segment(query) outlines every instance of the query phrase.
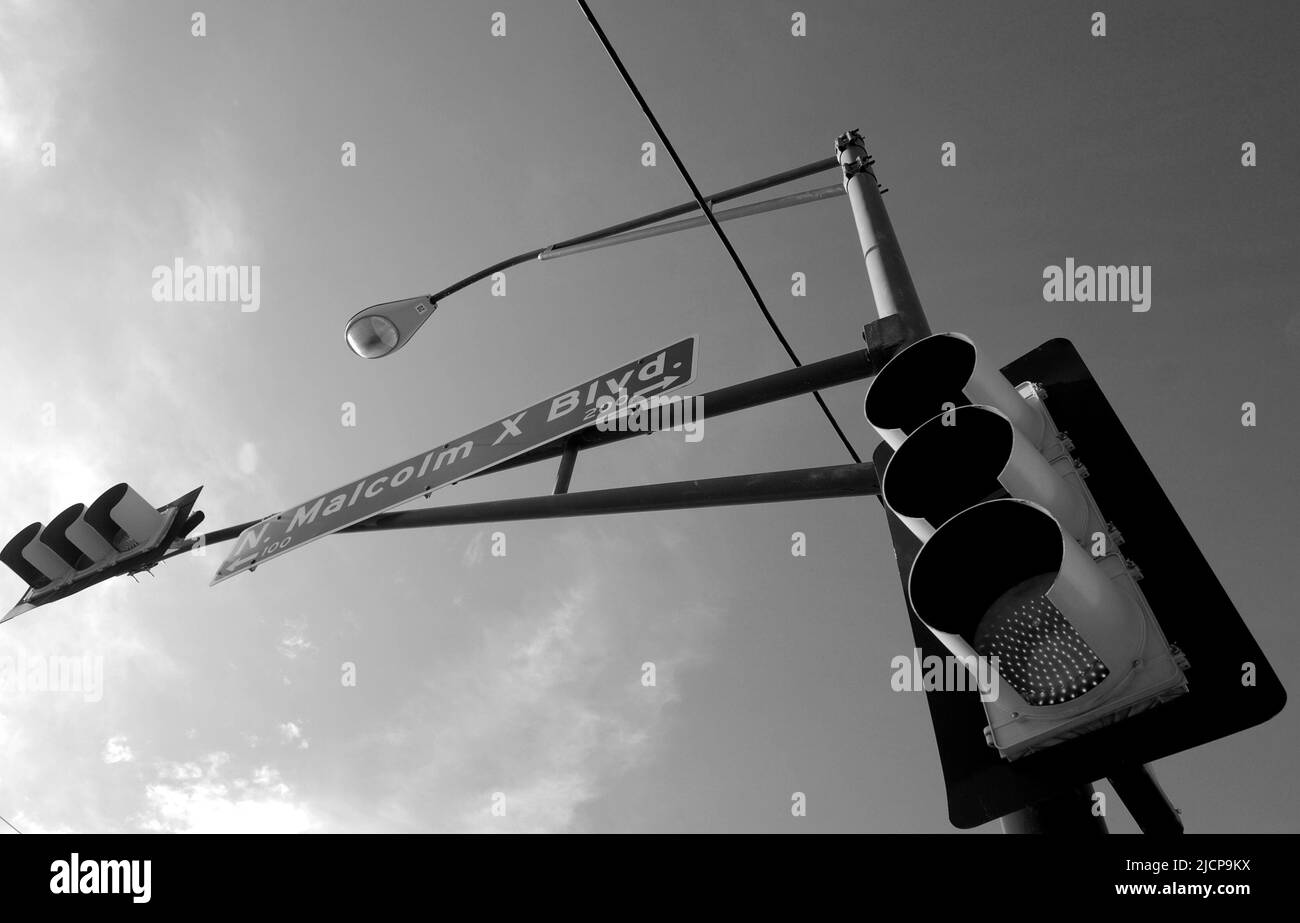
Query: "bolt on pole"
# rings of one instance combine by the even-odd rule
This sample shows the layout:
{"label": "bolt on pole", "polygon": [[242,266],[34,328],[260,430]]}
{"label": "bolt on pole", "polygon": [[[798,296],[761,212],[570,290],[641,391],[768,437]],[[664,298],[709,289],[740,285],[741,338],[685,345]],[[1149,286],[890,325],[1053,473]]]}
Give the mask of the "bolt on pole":
{"label": "bolt on pole", "polygon": [[862,252],[879,318],[897,315],[902,319],[909,342],[930,335],[930,329],[881,195],[882,190],[874,173],[874,159],[867,153],[861,133],[856,128],[836,138],[836,152],[844,173],[844,188],[851,204]]}

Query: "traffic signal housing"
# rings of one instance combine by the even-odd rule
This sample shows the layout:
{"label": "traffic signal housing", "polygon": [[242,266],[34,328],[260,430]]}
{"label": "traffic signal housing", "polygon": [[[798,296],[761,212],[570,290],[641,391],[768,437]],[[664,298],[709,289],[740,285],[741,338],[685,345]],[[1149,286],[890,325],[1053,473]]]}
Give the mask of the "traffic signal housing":
{"label": "traffic signal housing", "polygon": [[864,402],[868,420],[885,439],[874,455],[916,644],[924,663],[954,659],[986,682],[986,689],[927,690],[954,825],[972,827],[1049,798],[1066,786],[1083,784],[1260,723],[1280,710],[1286,699],[1280,683],[1071,343],[1054,339],[998,372],[987,366],[974,343],[960,334],[938,334],[913,343],[895,355],[874,379]]}
{"label": "traffic signal housing", "polygon": [[29,610],[67,596],[116,575],[147,570],[163,559],[171,545],[189,535],[204,519],[202,512],[191,512],[202,487],[196,489],[162,507],[154,508],[125,482],[109,488],[88,506],[76,502],[44,524],[33,522],[11,538],[0,551],[0,560],[28,584],[28,590],[0,621],[7,621]]}

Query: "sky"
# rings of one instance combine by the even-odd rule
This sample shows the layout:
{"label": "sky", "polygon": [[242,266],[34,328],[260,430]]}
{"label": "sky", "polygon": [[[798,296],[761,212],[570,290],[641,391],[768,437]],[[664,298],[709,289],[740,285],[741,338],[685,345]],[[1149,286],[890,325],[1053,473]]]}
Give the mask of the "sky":
{"label": "sky", "polygon": [[[502,297],[486,281],[446,300],[411,345],[385,360],[361,361],[344,345],[344,323],[361,306],[432,292],[501,258],[690,199],[665,150],[643,166],[642,144],[656,139],[576,5],[568,2],[0,2],[0,370],[0,532],[6,537],[124,479],[157,506],[201,485],[207,529],[267,516],[688,335],[700,337],[695,394],[789,367],[736,270],[708,227],[509,271]],[[209,588],[227,545],[172,559],[138,583],[121,577],[0,626],[0,662],[32,665],[67,656],[102,666],[102,682],[81,691],[0,690],[0,813],[26,832],[952,831],[924,694],[890,690],[891,659],[913,648],[886,523],[874,497],[337,536]],[[837,134],[862,129],[931,328],[966,332],[1000,366],[1053,336],[1073,339],[1288,689],[1300,681],[1294,598],[1300,261],[1294,3],[635,2],[597,0],[591,5],[700,187],[711,192],[831,155]],[[847,201],[837,198],[725,226],[791,345],[805,363],[853,350],[875,314]],[[848,456],[809,395],[708,421],[699,443],[665,432],[579,457],[573,490],[845,463]],[[1300,722],[1293,707],[1263,726],[1161,761],[1155,770],[1191,832],[1296,832],[1293,768]],[[1151,307],[1043,300],[1043,269],[1065,262],[1151,266]],[[174,263],[260,267],[259,305],[155,301],[153,269]],[[432,505],[550,493],[553,461],[444,488]],[[864,458],[875,446],[857,382],[824,393],[828,404]],[[1137,829],[1111,798],[1111,830]],[[5,569],[0,590],[16,600],[25,585]],[[1090,34],[1097,6],[1107,11],[1106,36]],[[1242,426],[1242,403],[1257,405],[1257,426]],[[807,555],[791,555],[793,532],[807,535]],[[792,816],[792,793],[805,793],[807,816]]]}

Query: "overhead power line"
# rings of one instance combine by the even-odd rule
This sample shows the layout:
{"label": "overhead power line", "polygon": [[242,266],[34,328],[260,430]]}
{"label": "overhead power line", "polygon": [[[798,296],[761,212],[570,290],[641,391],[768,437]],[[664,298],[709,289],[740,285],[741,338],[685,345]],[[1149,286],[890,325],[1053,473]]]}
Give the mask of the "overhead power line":
{"label": "overhead power line", "polygon": [[[585,0],[576,0],[618,71],[688,186],[698,206],[704,213],[745,282],[754,300],[774,334],[795,366],[802,367],[801,363],[770,312],[745,266],[713,213],[711,208],[623,63]],[[827,406],[819,392],[813,391],[813,396],[855,463],[860,463],[861,459]]]}

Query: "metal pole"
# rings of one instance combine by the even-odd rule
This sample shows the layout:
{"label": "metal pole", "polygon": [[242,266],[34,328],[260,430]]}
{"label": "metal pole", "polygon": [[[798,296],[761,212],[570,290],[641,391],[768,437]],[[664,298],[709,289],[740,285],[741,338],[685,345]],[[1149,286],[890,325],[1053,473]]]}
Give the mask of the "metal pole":
{"label": "metal pole", "polygon": [[[901,345],[887,333],[868,337],[868,347],[809,364],[715,390],[698,397],[708,417],[715,417],[823,389],[871,377]],[[598,429],[594,423],[570,435],[553,440],[493,467],[469,476],[466,480],[564,455],[567,445],[578,451],[650,433]],[[257,519],[220,529],[179,543],[164,555],[164,559],[186,552],[199,542],[215,544],[237,538],[243,531],[261,521]],[[868,326],[869,332],[875,329],[878,323]]]}
{"label": "metal pole", "polygon": [[[837,165],[834,157],[816,161],[757,180],[746,183],[709,195],[707,199],[710,207],[831,169]],[[698,202],[689,202],[590,232],[552,244],[544,251],[555,251],[572,248],[589,242],[632,231],[660,221],[689,214],[699,208]]]}
{"label": "metal pole", "polygon": [[862,463],[772,472],[482,502],[380,514],[339,531],[343,533],[479,523],[657,511],[871,495],[878,494],[879,484],[874,465]]}
{"label": "metal pole", "polygon": [[[338,531],[346,533],[480,523],[656,511],[872,495],[879,494],[879,479],[871,462],[597,490],[461,504],[415,510],[383,513]],[[234,539],[254,521],[216,531],[200,537],[207,545]],[[182,541],[161,557],[166,559],[189,551],[200,539]]]}
{"label": "metal pole", "polygon": [[[612,225],[517,255],[484,268],[428,296],[435,305],[444,299],[494,274],[536,259],[546,259],[560,251],[643,228],[661,221],[686,215],[698,209],[698,203],[693,201]],[[753,181],[712,194],[707,200],[711,204],[719,204],[830,169],[836,165],[836,158],[826,158],[758,180]]]}
{"label": "metal pole", "polygon": [[1108,778],[1112,786],[1143,832],[1149,834],[1182,834],[1184,830],[1179,811],[1172,803],[1155,778],[1150,766],[1145,764],[1126,768],[1110,774]]}
{"label": "metal pole", "polygon": [[[851,352],[705,393],[700,397],[705,414],[710,418],[870,377],[876,373],[887,357],[887,353],[876,354],[870,349],[858,349]],[[569,436],[551,441],[493,467],[469,476],[467,480],[562,455],[566,440],[572,439],[583,450],[650,433],[598,429],[593,423]]]}
{"label": "metal pole", "polygon": [[850,201],[861,247],[878,315],[881,319],[896,314],[902,318],[910,341],[929,335],[930,330],[882,197],[874,171],[874,161],[867,152],[861,133],[854,129],[836,139],[836,151],[844,173],[844,187]]}
{"label": "metal pole", "polygon": [[553,490],[554,494],[564,494],[568,492],[578,453],[578,447],[576,441],[571,438],[566,438],[557,474],[556,482]]}
{"label": "metal pole", "polygon": [[[618,234],[579,244],[565,246],[561,249],[551,247],[539,253],[538,260],[549,260],[568,255],[595,250],[690,229],[708,224],[707,216],[699,215]],[[841,185],[832,185],[720,211],[715,211],[714,216],[719,223],[845,195]]]}
{"label": "metal pole", "polygon": [[1109,833],[1104,818],[1092,813],[1092,797],[1094,790],[1091,785],[1083,785],[1065,790],[1048,800],[1012,813],[1001,818],[1003,833],[1014,834],[1094,835]]}

